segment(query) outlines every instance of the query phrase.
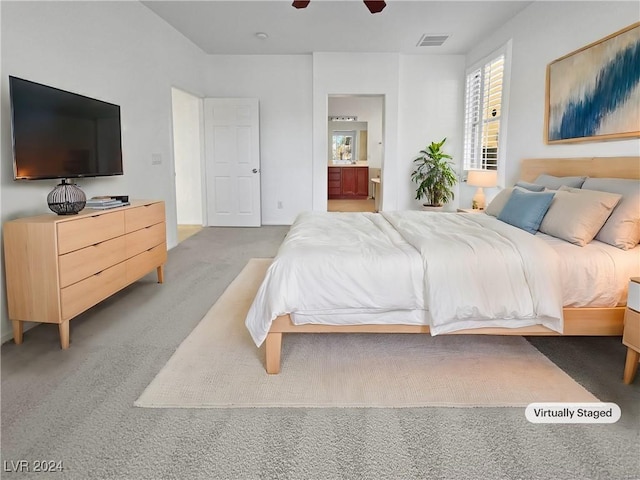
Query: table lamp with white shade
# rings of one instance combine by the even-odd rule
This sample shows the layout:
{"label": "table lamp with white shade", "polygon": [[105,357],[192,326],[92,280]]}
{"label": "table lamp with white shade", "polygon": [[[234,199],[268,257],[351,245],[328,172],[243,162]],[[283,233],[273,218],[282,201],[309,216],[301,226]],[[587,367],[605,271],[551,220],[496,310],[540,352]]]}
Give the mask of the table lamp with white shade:
{"label": "table lamp with white shade", "polygon": [[477,186],[478,188],[473,198],[473,208],[483,210],[485,207],[485,195],[483,189],[485,187],[493,187],[497,186],[497,170],[469,170],[467,178],[467,184],[473,186]]}

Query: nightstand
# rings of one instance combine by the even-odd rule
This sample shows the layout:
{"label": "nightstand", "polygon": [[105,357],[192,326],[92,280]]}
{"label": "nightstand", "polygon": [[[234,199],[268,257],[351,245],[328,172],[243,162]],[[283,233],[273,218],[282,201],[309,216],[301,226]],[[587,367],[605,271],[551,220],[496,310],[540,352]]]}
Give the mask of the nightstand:
{"label": "nightstand", "polygon": [[470,209],[458,208],[457,211],[459,213],[484,213],[484,210],[474,209]]}
{"label": "nightstand", "polygon": [[625,312],[623,338],[623,344],[627,346],[627,353],[623,379],[625,384],[631,384],[634,380],[638,367],[638,363],[640,359],[640,277],[634,277],[630,279],[628,293],[627,306]]}

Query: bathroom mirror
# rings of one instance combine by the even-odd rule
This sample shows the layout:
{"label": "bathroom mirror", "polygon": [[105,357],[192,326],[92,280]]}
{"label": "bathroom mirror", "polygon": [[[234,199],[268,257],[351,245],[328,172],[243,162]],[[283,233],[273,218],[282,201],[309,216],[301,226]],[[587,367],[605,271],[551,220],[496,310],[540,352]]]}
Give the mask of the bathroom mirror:
{"label": "bathroom mirror", "polygon": [[357,150],[355,141],[356,135],[356,131],[334,131],[332,135],[332,159],[334,163],[343,162],[353,163],[357,159],[356,150]]}
{"label": "bathroom mirror", "polygon": [[367,122],[341,121],[329,121],[329,164],[353,164],[357,162],[367,161],[368,157],[367,146]]}

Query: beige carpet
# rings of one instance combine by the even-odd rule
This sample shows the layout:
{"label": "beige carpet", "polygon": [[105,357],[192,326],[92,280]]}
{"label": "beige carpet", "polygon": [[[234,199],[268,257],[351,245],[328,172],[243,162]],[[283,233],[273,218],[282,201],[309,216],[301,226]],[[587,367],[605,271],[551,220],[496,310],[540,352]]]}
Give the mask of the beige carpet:
{"label": "beige carpet", "polygon": [[178,349],[135,403],[139,407],[171,408],[270,407],[400,407],[435,406],[465,407],[480,406],[525,406],[532,402],[589,402],[598,400],[521,337],[466,335],[436,336],[412,334],[284,334],[283,339],[282,367],[280,375],[267,375],[264,369],[264,347],[256,348],[244,325],[244,318],[271,259],[252,259]]}

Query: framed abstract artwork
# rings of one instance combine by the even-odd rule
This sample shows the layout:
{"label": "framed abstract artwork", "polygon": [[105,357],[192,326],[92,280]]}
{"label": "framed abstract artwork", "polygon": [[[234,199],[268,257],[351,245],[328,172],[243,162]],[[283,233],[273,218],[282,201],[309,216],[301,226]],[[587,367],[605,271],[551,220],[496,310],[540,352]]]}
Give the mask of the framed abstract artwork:
{"label": "framed abstract artwork", "polygon": [[547,67],[545,111],[545,140],[549,144],[607,140],[640,137],[640,21],[628,27],[552,62]]}

